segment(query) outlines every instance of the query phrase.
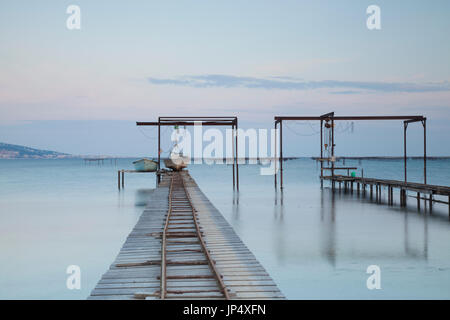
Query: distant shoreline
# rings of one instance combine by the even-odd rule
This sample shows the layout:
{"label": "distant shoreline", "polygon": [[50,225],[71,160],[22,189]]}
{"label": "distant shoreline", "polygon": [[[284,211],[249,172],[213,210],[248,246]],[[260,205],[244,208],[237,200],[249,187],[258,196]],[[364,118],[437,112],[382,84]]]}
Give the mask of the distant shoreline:
{"label": "distant shoreline", "polygon": [[[0,160],[53,160],[76,159],[88,161],[114,160],[125,159],[137,159],[144,158],[157,159],[157,157],[147,156],[104,156],[106,157],[97,156],[64,155],[53,156],[42,157],[38,156],[20,157],[0,157]],[[336,161],[349,160],[404,160],[403,156],[353,156],[349,157],[336,157]],[[268,157],[266,158],[259,158],[239,157],[238,160],[246,160],[244,161],[254,160],[259,161],[278,160],[279,158]],[[320,157],[314,157],[306,156],[304,157],[283,157],[283,161],[295,160],[298,159],[307,159],[316,160]],[[200,160],[211,160],[215,161],[220,160],[224,161],[233,159],[231,158],[191,158],[191,161]],[[427,156],[426,160],[445,160],[450,159],[450,156]],[[407,160],[423,160],[423,157],[419,156],[408,156]],[[161,160],[167,159],[167,157],[161,157]]]}
{"label": "distant shoreline", "polygon": [[[71,154],[39,149],[18,145],[3,143],[0,142],[0,159],[70,159],[81,159],[87,161],[97,161],[123,159],[137,159],[145,157],[157,159],[157,156],[127,156],[97,155],[75,155]],[[403,159],[403,156],[337,156],[335,161],[346,160],[396,160]],[[306,156],[302,157],[298,156],[287,156],[283,157],[284,161],[299,159],[311,159],[316,160],[320,158],[316,156]],[[275,160],[275,157],[252,158],[254,157],[239,157],[238,159],[242,161],[247,161],[251,160],[262,161]],[[437,160],[450,159],[450,155],[448,156],[428,156],[426,160]],[[408,156],[407,159],[424,159],[420,156]],[[220,160],[220,158],[205,158],[201,160]],[[232,160],[232,158],[223,157],[221,161]],[[191,158],[191,161],[195,161],[198,158]],[[161,161],[167,158],[165,157],[161,157]]]}

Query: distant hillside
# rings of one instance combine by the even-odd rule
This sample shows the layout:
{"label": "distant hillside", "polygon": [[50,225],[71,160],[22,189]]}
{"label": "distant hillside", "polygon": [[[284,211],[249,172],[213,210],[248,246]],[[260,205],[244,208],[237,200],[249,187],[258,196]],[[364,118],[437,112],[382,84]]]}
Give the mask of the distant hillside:
{"label": "distant hillside", "polygon": [[0,159],[18,159],[22,158],[41,159],[54,159],[69,158],[73,157],[72,155],[53,151],[41,150],[27,147],[23,146],[3,143],[0,143]]}

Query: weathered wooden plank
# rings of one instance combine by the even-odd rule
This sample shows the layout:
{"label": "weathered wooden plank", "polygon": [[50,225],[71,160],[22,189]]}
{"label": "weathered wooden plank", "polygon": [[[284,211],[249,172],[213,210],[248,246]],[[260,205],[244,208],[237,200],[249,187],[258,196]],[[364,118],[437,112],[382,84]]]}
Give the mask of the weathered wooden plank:
{"label": "weathered wooden plank", "polygon": [[[161,239],[168,210],[169,178],[163,175],[163,181],[155,191],[151,193],[149,204],[128,236],[122,248],[110,268],[102,277],[88,299],[130,299],[134,300],[145,299],[155,299],[159,298],[161,267]],[[193,205],[200,231],[216,267],[219,271],[226,286],[232,290],[235,299],[280,299],[284,297],[264,268],[240,239],[226,220],[201,191],[187,172],[181,172],[185,186]],[[177,188],[172,197],[172,211],[169,222],[167,242],[166,261],[172,261],[167,266],[166,272],[169,277],[167,284],[167,299],[223,299],[223,293],[218,289],[217,281],[208,265],[186,265],[198,261],[206,261],[197,236],[189,200],[183,190]]]}

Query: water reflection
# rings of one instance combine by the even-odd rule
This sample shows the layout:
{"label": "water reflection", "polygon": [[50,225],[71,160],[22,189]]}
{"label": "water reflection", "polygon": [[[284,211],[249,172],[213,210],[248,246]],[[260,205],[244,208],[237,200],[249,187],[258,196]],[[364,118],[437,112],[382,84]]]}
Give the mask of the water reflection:
{"label": "water reflection", "polygon": [[276,189],[274,196],[274,203],[276,208],[279,203],[281,207],[282,205],[283,207],[283,190],[277,191]]}
{"label": "water reflection", "polygon": [[[284,194],[283,193],[283,189],[279,191],[275,191],[274,198],[273,216],[274,220],[274,226],[275,232],[273,233],[274,237],[274,241],[276,256],[279,263],[283,264],[289,255],[289,248],[288,244],[289,240],[287,239],[286,234],[289,230],[287,230],[284,221],[284,211],[285,209],[283,201]],[[299,212],[295,212],[295,214],[299,214]]]}
{"label": "water reflection", "polygon": [[135,195],[135,206],[138,207],[143,207],[147,206],[151,193],[156,189],[137,189]]}
{"label": "water reflection", "polygon": [[[320,236],[321,251],[326,260],[334,267],[336,266],[336,228],[335,221],[336,217],[336,213],[335,192],[330,192],[329,189],[322,190],[320,198],[320,213],[322,226],[320,229],[321,238]],[[327,198],[326,205],[325,204],[325,197]]]}
{"label": "water reflection", "polygon": [[[428,219],[427,215],[423,215],[423,222],[424,234],[422,250],[414,248],[410,244],[409,219],[409,213],[405,209],[404,216],[404,246],[405,254],[410,257],[417,258],[422,258],[426,260],[428,259]],[[417,238],[417,234],[411,234],[413,239]]]}
{"label": "water reflection", "polygon": [[[365,198],[360,199],[360,195],[348,193],[342,194],[329,188],[322,189],[320,200],[320,219],[322,227],[320,229],[321,237],[320,242],[322,246],[321,251],[326,259],[334,268],[336,264],[338,239],[336,235],[336,216],[337,206],[336,197],[337,195],[341,206],[347,207],[350,201],[362,201],[374,206],[384,206],[384,204],[374,202]],[[389,211],[403,215],[403,249],[405,257],[424,260],[428,260],[428,220],[434,216],[427,215],[425,210],[425,214],[419,216],[418,213],[411,208],[391,207]],[[389,247],[383,248],[379,257],[389,257],[393,256],[392,248],[396,247],[394,242]],[[377,246],[364,247],[364,250],[370,250],[363,253],[361,252],[356,255],[361,258],[366,255],[373,255],[369,252],[377,253]],[[418,241],[421,237],[416,230],[422,226],[423,224],[423,230],[422,245],[418,247]],[[411,232],[411,224],[416,232]],[[385,231],[380,228],[380,236]],[[382,243],[378,246],[382,247]],[[341,227],[344,229],[348,227]]]}
{"label": "water reflection", "polygon": [[239,220],[240,211],[239,204],[239,191],[237,191],[233,190],[232,207],[232,213],[233,219],[238,220]]}
{"label": "water reflection", "polygon": [[117,207],[120,208],[124,207],[125,197],[125,193],[120,191],[120,190],[116,193],[118,194],[117,199],[118,203],[117,201]]}
{"label": "water reflection", "polygon": [[[358,194],[357,185],[352,192],[343,188],[339,193],[337,187],[333,193],[327,182],[320,188],[319,172],[314,169],[314,162],[301,160],[287,163],[291,166],[291,173],[285,176],[285,189],[274,191],[273,180],[258,175],[257,170],[250,166],[246,167],[249,171],[239,195],[232,193],[229,184],[218,190],[216,180],[220,170],[212,167],[207,176],[203,167],[195,177],[202,189],[207,190],[209,199],[216,204],[244,242],[268,271],[289,298],[374,298],[374,294],[381,298],[441,298],[450,296],[449,268],[450,254],[447,244],[450,238],[447,207],[435,205],[431,216],[428,206],[422,206],[420,213],[417,212],[416,199],[408,200],[408,208],[398,206],[398,192],[394,194],[395,205],[389,205],[386,189],[377,202],[375,189],[370,200],[370,188]],[[382,267],[385,287],[377,293],[366,289],[366,269],[371,263]],[[373,172],[374,176],[391,168],[389,164]],[[398,169],[393,167],[392,172]]]}

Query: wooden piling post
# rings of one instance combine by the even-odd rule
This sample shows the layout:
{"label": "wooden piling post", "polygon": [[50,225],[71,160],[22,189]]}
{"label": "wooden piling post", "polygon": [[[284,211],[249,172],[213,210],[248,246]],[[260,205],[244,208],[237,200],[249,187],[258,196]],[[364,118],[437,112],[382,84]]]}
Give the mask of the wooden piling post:
{"label": "wooden piling post", "polygon": [[430,193],[429,200],[429,206],[430,212],[431,214],[433,203],[432,205],[433,199],[433,195],[434,194]]}
{"label": "wooden piling post", "polygon": [[421,196],[419,192],[417,192],[417,207],[420,212],[420,198]]}
{"label": "wooden piling post", "polygon": [[124,188],[124,170],[122,170],[122,188]]}
{"label": "wooden piling post", "polygon": [[401,192],[401,200],[402,206],[406,207],[407,205],[406,193],[406,189],[402,189]]}
{"label": "wooden piling post", "polygon": [[120,179],[121,181],[120,176],[120,170],[118,170],[118,188],[120,191],[121,187],[121,185],[120,182],[121,184]]}

